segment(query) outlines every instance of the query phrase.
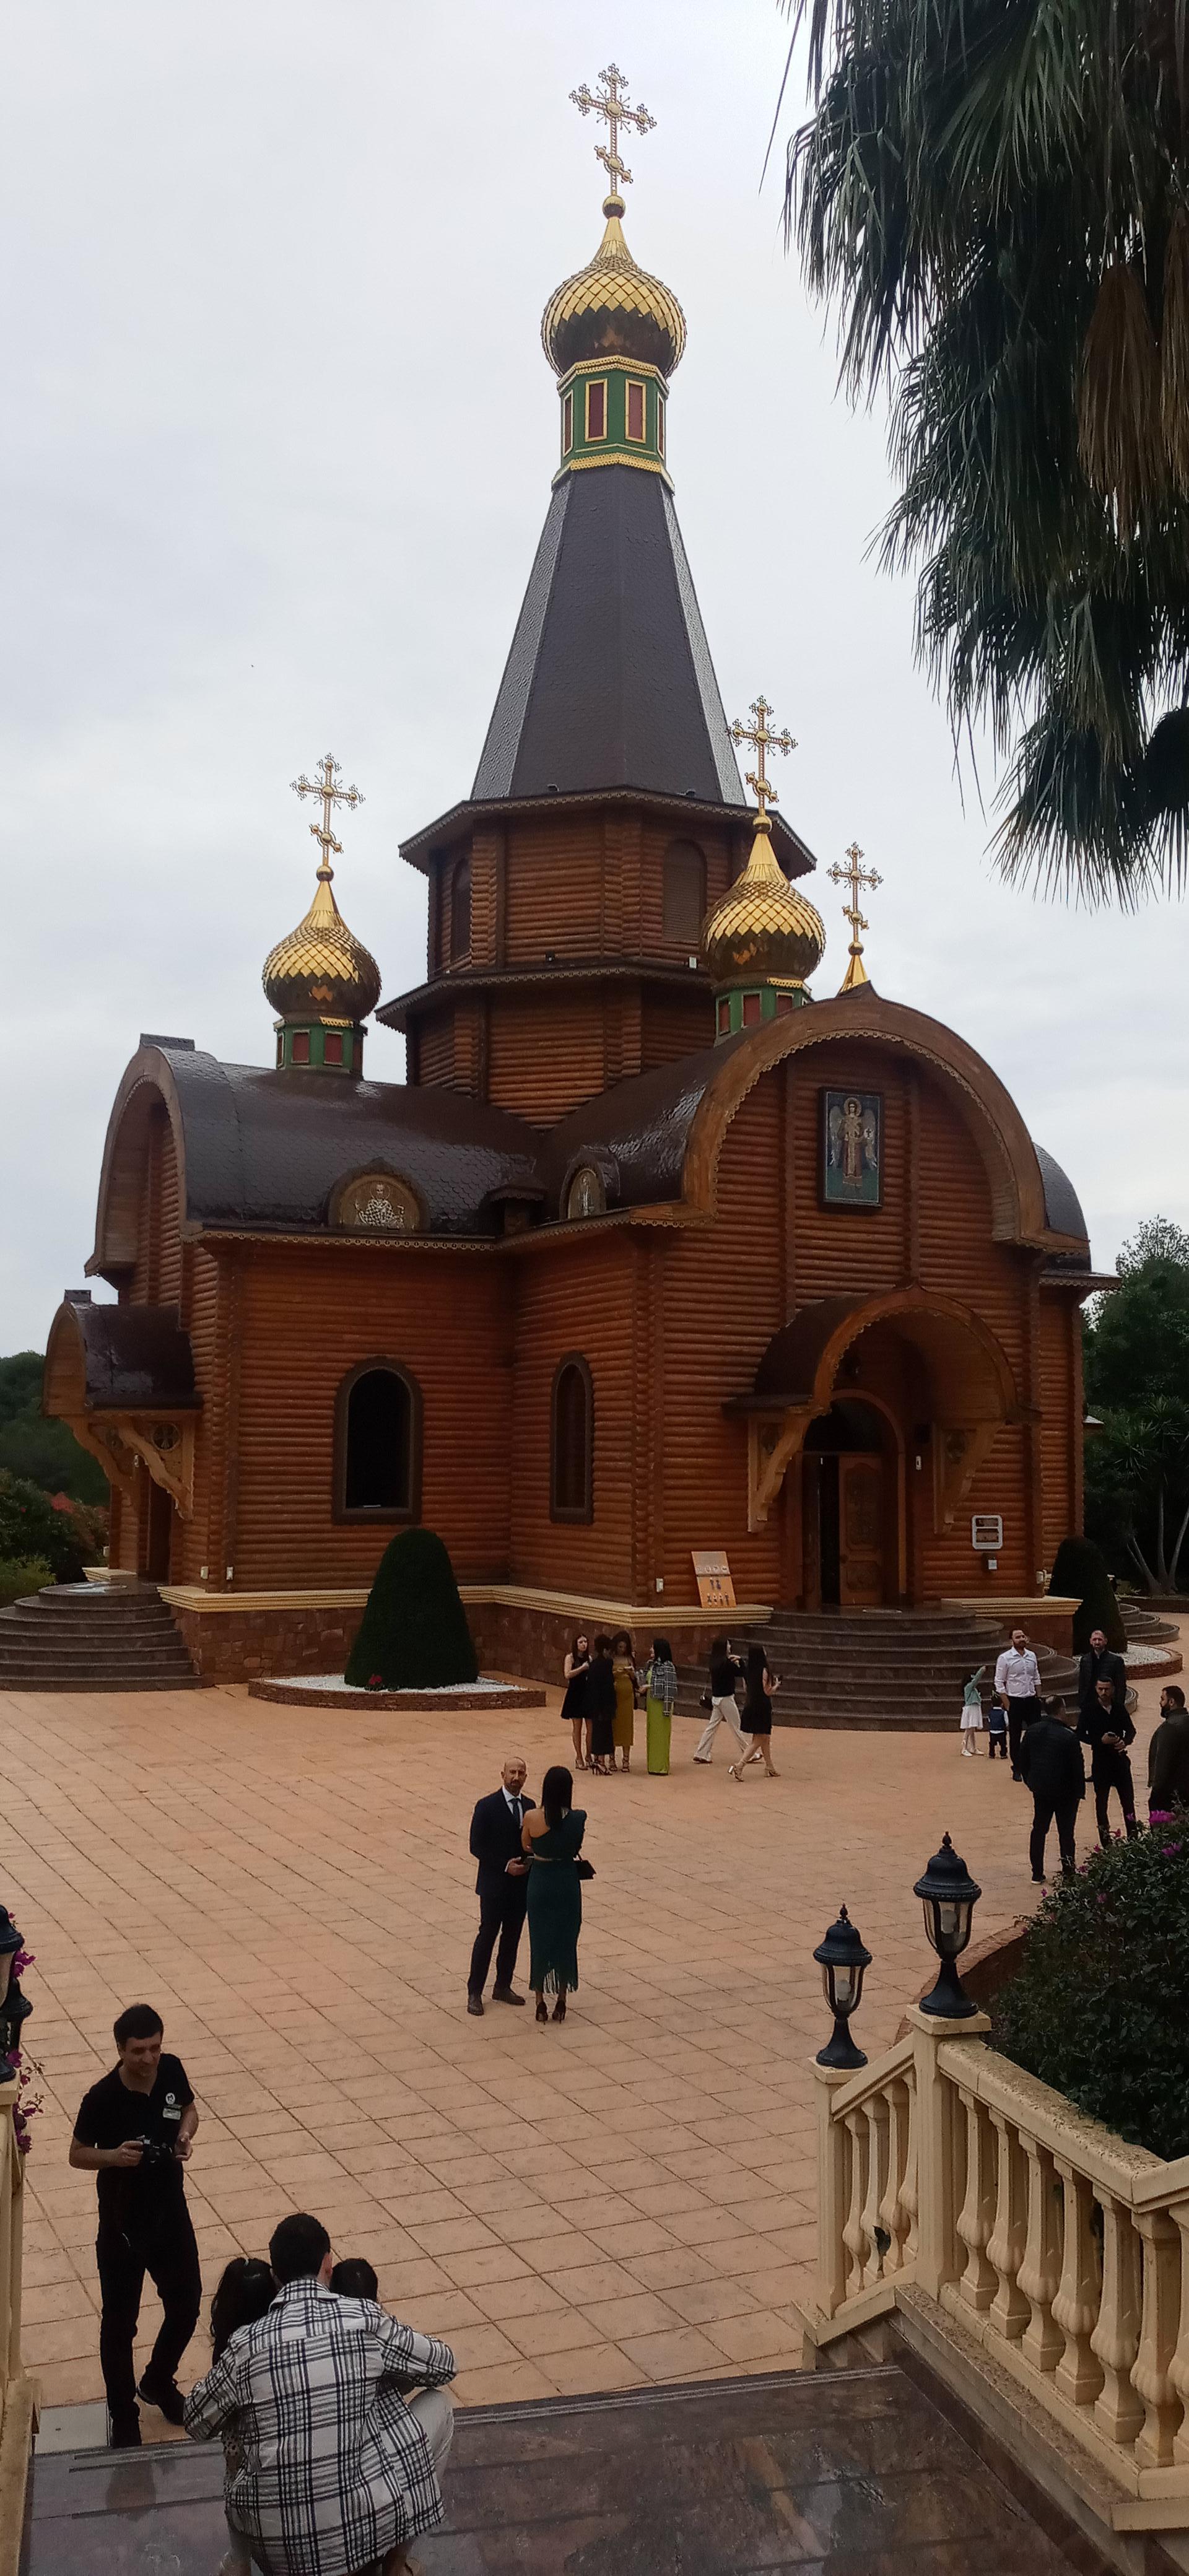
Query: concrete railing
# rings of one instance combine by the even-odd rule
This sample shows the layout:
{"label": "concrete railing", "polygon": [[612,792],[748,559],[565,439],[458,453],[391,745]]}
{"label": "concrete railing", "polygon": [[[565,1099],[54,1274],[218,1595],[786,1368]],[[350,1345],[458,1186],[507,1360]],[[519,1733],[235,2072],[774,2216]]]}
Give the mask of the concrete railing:
{"label": "concrete railing", "polygon": [[16,2081],[0,2084],[0,2576],[16,2576],[22,2536],[24,2497],[36,2403],[32,2383],[23,2371],[20,2346],[22,2233],[24,2195],[23,2160],[16,2142],[13,2114],[17,2098]]}
{"label": "concrete railing", "polygon": [[1067,2451],[1072,2438],[1119,2504],[1110,2516],[1117,2528],[1189,2529],[1189,2156],[1170,2163],[1121,2139],[986,2045],[986,2016],[962,2022],[932,2020],[914,2006],[908,2034],[877,2062],[845,2077],[820,2068],[819,2268],[810,2332],[820,2345],[894,2310],[900,2298],[918,2317],[932,2311],[932,2349],[974,2346],[1021,2398],[1028,2421]]}

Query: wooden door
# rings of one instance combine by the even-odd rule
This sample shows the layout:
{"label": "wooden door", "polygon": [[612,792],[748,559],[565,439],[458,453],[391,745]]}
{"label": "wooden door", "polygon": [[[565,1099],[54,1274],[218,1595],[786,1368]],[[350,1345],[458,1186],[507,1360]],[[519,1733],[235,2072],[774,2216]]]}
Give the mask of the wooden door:
{"label": "wooden door", "polygon": [[839,1457],[839,1516],[840,1602],[842,1606],[878,1606],[884,1601],[884,1466],[881,1456],[842,1453]]}

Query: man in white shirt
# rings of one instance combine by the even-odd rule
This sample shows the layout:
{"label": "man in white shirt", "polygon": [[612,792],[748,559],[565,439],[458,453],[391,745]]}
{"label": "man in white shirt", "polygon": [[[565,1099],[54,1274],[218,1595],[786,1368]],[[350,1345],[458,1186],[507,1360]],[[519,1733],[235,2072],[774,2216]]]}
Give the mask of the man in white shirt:
{"label": "man in white shirt", "polygon": [[1025,1631],[1017,1626],[1012,1632],[1010,1646],[1001,1652],[996,1663],[994,1685],[996,1694],[1007,1710],[1012,1778],[1021,1781],[1020,1750],[1025,1729],[1040,1713],[1040,1678],[1036,1656],[1029,1646]]}

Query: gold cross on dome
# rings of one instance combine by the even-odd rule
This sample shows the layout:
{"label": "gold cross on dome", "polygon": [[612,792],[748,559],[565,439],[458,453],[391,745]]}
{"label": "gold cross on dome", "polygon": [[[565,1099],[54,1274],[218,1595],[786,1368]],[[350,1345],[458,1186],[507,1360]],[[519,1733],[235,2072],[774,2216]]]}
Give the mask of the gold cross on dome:
{"label": "gold cross on dome", "polygon": [[869,980],[862,959],[862,942],[859,934],[870,926],[860,907],[860,894],[863,889],[875,890],[883,881],[876,870],[865,870],[861,864],[865,854],[855,842],[846,851],[847,867],[837,863],[826,872],[832,883],[849,886],[851,901],[842,907],[844,916],[851,925],[848,968],[841,991],[846,991]]}
{"label": "gold cross on dome", "polygon": [[596,145],[595,154],[607,172],[613,193],[620,194],[620,184],[632,184],[632,174],[618,156],[619,127],[623,124],[641,135],[654,128],[656,121],[642,104],[630,107],[624,94],[625,77],[613,61],[599,75],[600,82],[606,85],[604,90],[592,92],[587,84],[570,93],[570,98],[584,117],[592,112],[607,123],[609,131],[609,145]]}
{"label": "gold cross on dome", "polygon": [[767,719],[774,711],[762,696],[751,704],[750,712],[754,723],[749,727],[736,719],[729,729],[736,744],[749,744],[755,748],[757,756],[757,770],[746,774],[746,782],[755,791],[760,817],[765,816],[768,804],[779,801],[776,787],[768,778],[766,770],[766,755],[771,749],[786,755],[798,746],[787,728],[778,733],[769,729]]}
{"label": "gold cross on dome", "polygon": [[329,751],[317,765],[315,781],[308,780],[304,773],[290,785],[300,798],[311,796],[321,799],[323,807],[322,824],[310,823],[310,832],[320,844],[322,855],[319,873],[330,870],[331,853],[341,855],[342,846],[332,830],[332,810],[337,804],[353,809],[365,800],[353,784],[348,790],[339,786],[340,765]]}

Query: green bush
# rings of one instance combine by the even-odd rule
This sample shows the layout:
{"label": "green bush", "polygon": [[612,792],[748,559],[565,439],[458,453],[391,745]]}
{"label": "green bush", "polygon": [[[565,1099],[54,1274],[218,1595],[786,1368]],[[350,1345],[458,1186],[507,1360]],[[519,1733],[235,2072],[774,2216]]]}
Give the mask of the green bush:
{"label": "green bush", "polygon": [[1125,1627],[1103,1553],[1093,1541],[1083,1537],[1069,1537],[1060,1542],[1048,1587],[1053,1594],[1079,1598],[1081,1606],[1073,1617],[1073,1646],[1078,1654],[1088,1650],[1092,1631],[1101,1626],[1111,1650],[1122,1653],[1127,1641]]}
{"label": "green bush", "polygon": [[79,1502],[102,1506],[109,1503],[109,1483],[97,1459],[83,1449],[65,1422],[42,1416],[41,1403],[44,1362],[41,1353],[25,1352],[0,1358],[0,1467],[53,1493],[64,1492]]}
{"label": "green bush", "polygon": [[93,1557],[95,1551],[86,1544],[72,1514],[56,1510],[47,1494],[35,1484],[0,1468],[0,1560],[44,1558],[55,1581],[81,1581],[85,1557]]}
{"label": "green bush", "polygon": [[1130,1841],[1118,1838],[1045,1896],[1025,1943],[1021,1968],[992,2005],[993,2046],[1125,2139],[1169,2159],[1189,2153],[1189,1811],[1181,1810]]}
{"label": "green bush", "polygon": [[358,1635],[347,1664],[346,1681],[357,1687],[367,1687],[378,1674],[386,1690],[422,1689],[474,1682],[478,1669],[473,1642],[447,1550],[440,1538],[425,1528],[403,1531],[387,1547],[377,1570]]}
{"label": "green bush", "polygon": [[50,1566],[44,1560],[35,1558],[19,1559],[0,1559],[0,1607],[7,1607],[20,1599],[33,1595],[53,1581]]}

